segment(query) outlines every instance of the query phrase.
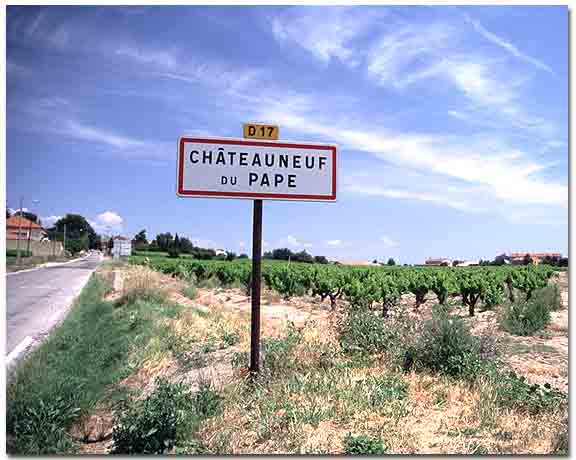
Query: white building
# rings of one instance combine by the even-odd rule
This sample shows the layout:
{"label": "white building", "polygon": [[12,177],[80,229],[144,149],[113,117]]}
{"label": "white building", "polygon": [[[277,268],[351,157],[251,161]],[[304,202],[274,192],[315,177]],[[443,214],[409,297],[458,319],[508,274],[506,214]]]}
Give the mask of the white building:
{"label": "white building", "polygon": [[112,238],[113,242],[112,255],[114,259],[122,257],[126,257],[131,255],[132,243],[130,239],[125,237],[119,236],[115,236],[117,237]]}

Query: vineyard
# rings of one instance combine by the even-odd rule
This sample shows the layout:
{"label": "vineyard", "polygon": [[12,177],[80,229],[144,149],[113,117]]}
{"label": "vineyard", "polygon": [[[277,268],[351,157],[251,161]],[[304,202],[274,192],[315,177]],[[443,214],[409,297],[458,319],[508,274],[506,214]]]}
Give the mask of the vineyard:
{"label": "vineyard", "polygon": [[[451,299],[459,298],[463,306],[467,307],[469,316],[474,316],[477,307],[491,308],[508,299],[512,303],[519,292],[529,301],[533,292],[546,286],[555,271],[549,266],[455,267],[422,268],[404,267],[354,267],[350,266],[273,262],[264,262],[262,269],[262,277],[266,286],[287,298],[305,295],[317,296],[323,301],[329,298],[332,309],[336,309],[340,300],[344,301],[353,308],[366,308],[379,309],[385,318],[393,311],[403,294],[414,294],[413,308],[417,311],[430,295],[435,297],[440,305]],[[200,281],[214,279],[224,286],[240,286],[249,291],[251,280],[251,265],[249,261],[228,262],[224,261],[175,260],[164,258],[152,258],[133,256],[130,260],[132,264],[146,265],[155,270],[185,280]]]}

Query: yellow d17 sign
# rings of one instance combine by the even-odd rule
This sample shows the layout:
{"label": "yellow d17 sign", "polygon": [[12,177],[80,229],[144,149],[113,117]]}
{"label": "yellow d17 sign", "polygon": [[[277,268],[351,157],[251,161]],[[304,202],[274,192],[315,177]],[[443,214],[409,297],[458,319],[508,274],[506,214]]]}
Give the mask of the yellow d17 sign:
{"label": "yellow d17 sign", "polygon": [[274,125],[263,124],[257,123],[245,123],[243,126],[243,137],[247,139],[257,139],[274,140],[278,140],[279,132],[278,126]]}

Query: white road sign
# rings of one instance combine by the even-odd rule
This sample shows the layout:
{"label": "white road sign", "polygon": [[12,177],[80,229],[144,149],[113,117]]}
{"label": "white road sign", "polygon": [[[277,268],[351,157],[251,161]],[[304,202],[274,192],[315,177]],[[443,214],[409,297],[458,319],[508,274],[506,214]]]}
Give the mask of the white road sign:
{"label": "white road sign", "polygon": [[306,144],[280,141],[276,142],[223,138],[201,138],[181,137],[178,144],[177,195],[181,197],[215,197],[289,200],[336,201],[337,151],[336,146],[323,144]]}

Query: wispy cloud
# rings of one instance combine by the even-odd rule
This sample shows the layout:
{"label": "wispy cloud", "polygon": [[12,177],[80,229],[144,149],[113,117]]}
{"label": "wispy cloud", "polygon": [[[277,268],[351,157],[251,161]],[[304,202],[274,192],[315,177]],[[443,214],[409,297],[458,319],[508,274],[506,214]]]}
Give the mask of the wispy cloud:
{"label": "wispy cloud", "polygon": [[370,77],[382,85],[390,85],[396,89],[400,89],[424,79],[435,76],[443,71],[444,62],[443,57],[444,52],[454,45],[456,38],[456,30],[448,25],[440,23],[416,26],[407,24],[392,28],[381,36],[371,47],[367,57],[367,72]]}
{"label": "wispy cloud", "polygon": [[380,196],[393,199],[397,199],[416,200],[452,208],[463,211],[470,212],[474,210],[474,208],[469,201],[455,199],[454,197],[441,195],[433,193],[420,193],[407,190],[390,189],[376,185],[368,185],[356,183],[350,183],[343,187],[344,191],[372,196]]}
{"label": "wispy cloud", "polygon": [[541,61],[522,52],[512,43],[488,30],[478,21],[470,17],[467,13],[463,13],[463,16],[466,22],[472,25],[475,30],[483,37],[487,40],[505,50],[512,55],[534,66],[553,74],[555,74],[553,70],[547,65]]}
{"label": "wispy cloud", "polygon": [[386,15],[386,10],[382,9],[377,10],[364,8],[342,7],[310,7],[293,7],[285,9],[282,13],[271,19],[271,26],[274,37],[282,44],[297,45],[306,50],[323,63],[327,63],[334,58],[352,67],[359,65],[359,50],[349,45],[355,40],[367,33],[374,24],[376,20]]}
{"label": "wispy cloud", "polygon": [[320,134],[346,148],[367,152],[382,160],[399,166],[450,177],[484,187],[484,192],[499,200],[520,203],[545,204],[566,207],[568,192],[566,185],[544,181],[536,175],[546,167],[531,160],[520,150],[511,147],[504,142],[490,139],[450,136],[408,134],[395,132],[376,126],[372,129],[362,128],[355,129],[350,126],[339,126],[334,123],[322,122],[306,115],[281,112],[269,113],[269,115],[283,125],[302,132]]}

